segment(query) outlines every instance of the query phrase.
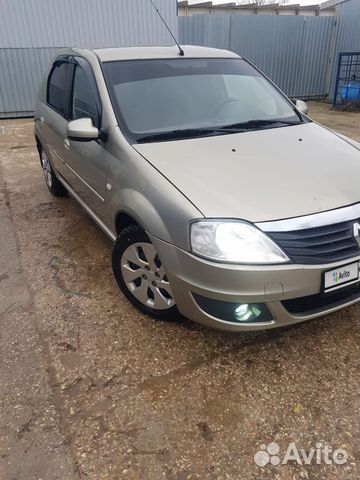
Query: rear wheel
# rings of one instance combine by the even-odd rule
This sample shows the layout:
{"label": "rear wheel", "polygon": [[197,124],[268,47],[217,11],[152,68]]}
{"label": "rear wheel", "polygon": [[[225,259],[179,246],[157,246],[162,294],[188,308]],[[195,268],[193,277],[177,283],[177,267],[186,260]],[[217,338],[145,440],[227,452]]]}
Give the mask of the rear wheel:
{"label": "rear wheel", "polygon": [[44,177],[46,184],[50,192],[55,196],[64,196],[67,194],[67,190],[65,188],[61,183],[56,176],[49,160],[46,153],[41,146],[40,153],[40,159]]}
{"label": "rear wheel", "polygon": [[142,311],[156,318],[169,321],[177,320],[179,317],[168,278],[161,261],[153,245],[143,229],[135,225],[130,225],[121,232],[114,246],[112,260],[114,274],[120,289],[129,301]]}

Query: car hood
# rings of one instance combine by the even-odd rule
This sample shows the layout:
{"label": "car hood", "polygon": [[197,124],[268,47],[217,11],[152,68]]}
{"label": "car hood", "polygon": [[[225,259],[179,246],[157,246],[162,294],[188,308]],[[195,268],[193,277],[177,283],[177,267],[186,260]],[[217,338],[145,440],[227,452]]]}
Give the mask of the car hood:
{"label": "car hood", "polygon": [[184,194],[199,210],[206,217],[216,217],[239,218],[254,222],[282,219],[316,213],[349,205],[360,201],[360,151],[350,143],[328,130],[314,123],[308,123],[299,125],[204,138],[135,145],[136,150],[144,157]]}

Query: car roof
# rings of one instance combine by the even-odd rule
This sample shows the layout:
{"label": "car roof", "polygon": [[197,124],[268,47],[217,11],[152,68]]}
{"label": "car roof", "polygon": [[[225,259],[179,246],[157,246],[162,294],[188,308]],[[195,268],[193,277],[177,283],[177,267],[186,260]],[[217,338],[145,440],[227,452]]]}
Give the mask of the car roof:
{"label": "car roof", "polygon": [[[125,60],[146,59],[179,58],[179,50],[177,46],[155,46],[153,47],[128,47],[114,48],[96,49],[92,50],[102,62]],[[225,50],[196,46],[181,46],[184,51],[184,58],[240,58],[239,56],[232,52]]]}

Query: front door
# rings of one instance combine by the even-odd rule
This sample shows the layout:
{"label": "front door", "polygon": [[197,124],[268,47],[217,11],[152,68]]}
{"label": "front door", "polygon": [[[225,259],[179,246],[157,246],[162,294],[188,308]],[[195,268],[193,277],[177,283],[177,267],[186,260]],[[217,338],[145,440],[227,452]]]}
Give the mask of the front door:
{"label": "front door", "polygon": [[[82,141],[71,140],[66,138],[65,141],[67,148],[67,166],[72,175],[72,185],[75,191],[88,206],[96,213],[101,216],[104,210],[104,206],[106,195],[106,183],[109,160],[109,155],[105,148],[102,140]],[[72,120],[83,118],[90,118],[94,126],[100,129],[102,120],[102,111],[100,98],[91,67],[86,60],[80,58],[76,58],[71,93],[69,118]]]}

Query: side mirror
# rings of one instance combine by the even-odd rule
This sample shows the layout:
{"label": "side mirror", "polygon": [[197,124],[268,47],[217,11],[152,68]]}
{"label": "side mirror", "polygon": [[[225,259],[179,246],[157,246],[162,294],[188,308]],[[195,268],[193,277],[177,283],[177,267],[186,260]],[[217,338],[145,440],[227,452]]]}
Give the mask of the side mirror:
{"label": "side mirror", "polygon": [[308,107],[306,102],[301,100],[296,100],[295,103],[295,105],[298,111],[303,114],[307,115],[308,113]]}
{"label": "side mirror", "polygon": [[66,129],[66,134],[69,140],[81,141],[85,142],[94,140],[99,138],[100,133],[98,129],[94,126],[91,118],[80,118],[82,119],[77,119],[69,122]]}

